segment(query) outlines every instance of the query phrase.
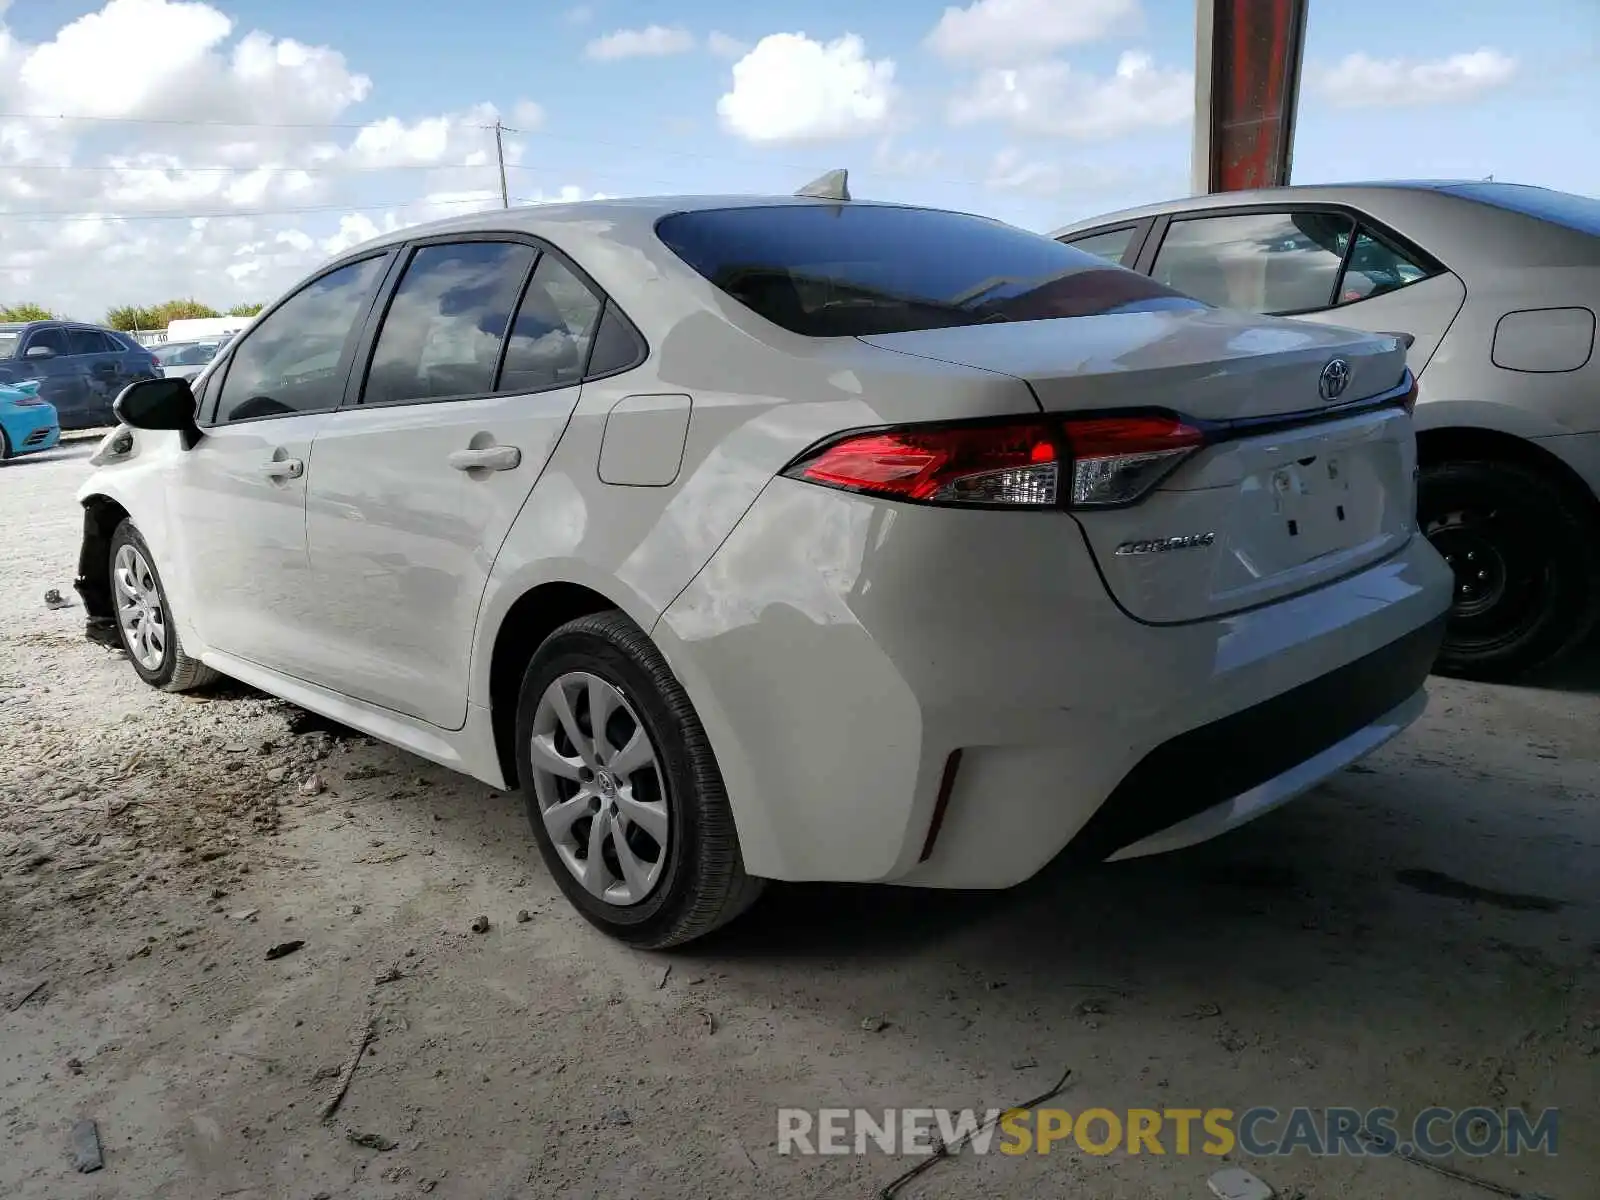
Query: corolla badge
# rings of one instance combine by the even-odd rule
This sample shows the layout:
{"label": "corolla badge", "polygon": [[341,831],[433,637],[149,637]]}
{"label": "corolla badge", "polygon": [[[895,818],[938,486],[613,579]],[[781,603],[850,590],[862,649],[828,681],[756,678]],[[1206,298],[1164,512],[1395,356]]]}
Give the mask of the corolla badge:
{"label": "corolla badge", "polygon": [[1116,547],[1115,556],[1122,556],[1158,554],[1179,550],[1205,548],[1214,544],[1215,535],[1212,531],[1204,533],[1124,542]]}
{"label": "corolla badge", "polygon": [[1351,374],[1351,366],[1347,360],[1337,357],[1330,360],[1321,371],[1318,384],[1319,394],[1322,400],[1330,402],[1339,398],[1348,386]]}

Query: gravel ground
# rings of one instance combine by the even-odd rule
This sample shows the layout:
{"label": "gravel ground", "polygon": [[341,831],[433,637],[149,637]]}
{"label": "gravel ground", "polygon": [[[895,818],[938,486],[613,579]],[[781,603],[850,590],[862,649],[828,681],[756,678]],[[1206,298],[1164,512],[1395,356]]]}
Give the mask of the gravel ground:
{"label": "gravel ground", "polygon": [[[15,1198],[755,1197],[871,1197],[908,1165],[881,1155],[799,1158],[776,1153],[777,1106],[1001,1106],[1039,1093],[1070,1066],[1064,1107],[1529,1105],[1562,1107],[1559,1155],[1455,1162],[1506,1189],[1580,1200],[1600,1177],[1600,807],[1600,662],[1580,662],[1541,688],[1486,688],[1436,680],[1429,715],[1385,752],[1289,808],[1193,852],[1073,874],[1052,870],[1010,894],[967,895],[840,887],[780,887],[736,927],[673,957],[636,954],[604,940],[567,909],[533,850],[519,802],[238,686],[182,698],[147,690],[121,658],[81,639],[82,609],[47,609],[46,588],[72,595],[84,445],[0,467],[0,1122],[0,1194]],[[907,1197],[1202,1197],[1214,1159],[1083,1153],[944,1161],[901,1193]],[[1438,1199],[1488,1194],[1397,1159],[1296,1157],[1247,1164],[1287,1196]],[[98,1121],[106,1167],[76,1175],[69,1148],[75,1120]],[[367,1023],[374,1033],[337,1115],[319,1116]]]}

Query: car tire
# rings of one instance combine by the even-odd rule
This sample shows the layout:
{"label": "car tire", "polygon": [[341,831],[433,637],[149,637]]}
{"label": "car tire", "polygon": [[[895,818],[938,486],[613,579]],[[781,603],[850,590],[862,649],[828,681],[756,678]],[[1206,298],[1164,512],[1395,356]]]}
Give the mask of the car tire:
{"label": "car tire", "polygon": [[3,428],[0,428],[0,464],[8,461],[12,456],[12,452],[8,438]]}
{"label": "car tire", "polygon": [[1469,460],[1425,465],[1420,474],[1418,500],[1419,525],[1455,572],[1453,603],[1444,643],[1435,669],[1438,674],[1489,681],[1509,680],[1546,663],[1585,638],[1594,625],[1600,597],[1600,559],[1596,523],[1583,507],[1545,474],[1516,462]]}
{"label": "car tire", "polygon": [[119,642],[137,674],[149,685],[168,692],[186,692],[206,686],[218,678],[217,672],[184,652],[175,624],[171,619],[171,606],[151,551],[131,519],[123,519],[112,535],[109,551],[110,590]]}
{"label": "car tire", "polygon": [[[758,898],[765,882],[746,874],[731,811],[713,751],[689,698],[648,636],[622,612],[612,610],[575,619],[554,631],[538,648],[524,673],[516,714],[517,768],[535,840],[557,884],[584,917],[607,934],[641,949],[666,949],[699,938],[740,915]],[[600,750],[593,746],[593,716],[598,706],[605,709]]]}

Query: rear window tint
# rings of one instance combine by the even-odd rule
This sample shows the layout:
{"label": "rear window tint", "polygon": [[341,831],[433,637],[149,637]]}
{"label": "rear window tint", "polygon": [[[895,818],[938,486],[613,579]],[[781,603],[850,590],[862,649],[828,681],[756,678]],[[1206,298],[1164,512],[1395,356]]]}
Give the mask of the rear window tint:
{"label": "rear window tint", "polygon": [[656,224],[659,238],[710,282],[763,317],[792,332],[810,336],[859,336],[993,322],[1015,322],[1167,308],[1204,308],[1202,304],[1148,278],[1042,236],[984,218],[935,210],[854,204],[805,204],[698,211],[671,215]]}

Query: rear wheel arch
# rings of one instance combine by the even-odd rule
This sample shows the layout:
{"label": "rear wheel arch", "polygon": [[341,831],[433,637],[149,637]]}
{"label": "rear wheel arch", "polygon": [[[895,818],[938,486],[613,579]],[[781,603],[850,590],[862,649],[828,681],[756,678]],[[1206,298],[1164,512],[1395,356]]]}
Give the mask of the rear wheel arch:
{"label": "rear wheel arch", "polygon": [[1456,572],[1450,623],[1437,667],[1438,673],[1487,680],[1509,680],[1541,666],[1584,641],[1600,615],[1600,500],[1571,466],[1535,441],[1483,427],[1450,427],[1417,432],[1419,469],[1418,524]]}
{"label": "rear wheel arch", "polygon": [[560,581],[543,583],[522,594],[505,613],[496,631],[490,658],[490,708],[497,757],[509,788],[518,786],[516,727],[518,699],[524,673],[535,652],[551,633],[571,620],[622,607],[596,590],[580,584]]}
{"label": "rear wheel arch", "polygon": [[1575,470],[1557,455],[1525,437],[1488,428],[1461,426],[1448,426],[1416,432],[1418,465],[1425,468],[1451,462],[1472,461],[1507,462],[1527,467],[1545,474],[1593,521],[1600,523],[1600,499]]}

